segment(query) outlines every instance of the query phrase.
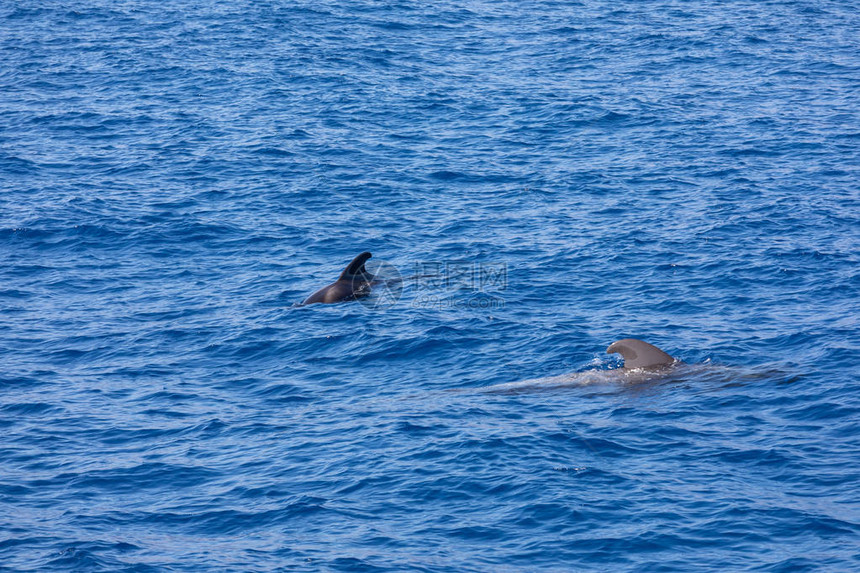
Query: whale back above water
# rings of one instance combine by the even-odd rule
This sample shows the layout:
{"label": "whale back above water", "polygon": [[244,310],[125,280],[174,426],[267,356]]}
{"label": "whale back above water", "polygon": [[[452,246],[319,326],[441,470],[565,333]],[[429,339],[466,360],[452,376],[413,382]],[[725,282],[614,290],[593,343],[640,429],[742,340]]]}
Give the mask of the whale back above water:
{"label": "whale back above water", "polygon": [[362,252],[349,263],[335,282],[320,289],[308,297],[302,304],[307,305],[317,303],[327,304],[353,300],[369,294],[373,276],[365,269],[365,264],[372,256],[370,252]]}
{"label": "whale back above water", "polygon": [[607,349],[607,353],[617,353],[621,354],[624,360],[624,368],[630,369],[639,368],[651,368],[669,365],[678,362],[676,359],[658,348],[641,340],[629,338],[617,341],[611,344]]}
{"label": "whale back above water", "polygon": [[611,344],[607,349],[607,353],[620,353],[624,359],[624,367],[606,370],[600,368],[548,377],[503,383],[481,388],[483,392],[498,393],[513,393],[571,387],[619,382],[626,386],[644,383],[678,372],[676,368],[668,369],[664,367],[684,364],[656,347],[638,339],[622,339]]}

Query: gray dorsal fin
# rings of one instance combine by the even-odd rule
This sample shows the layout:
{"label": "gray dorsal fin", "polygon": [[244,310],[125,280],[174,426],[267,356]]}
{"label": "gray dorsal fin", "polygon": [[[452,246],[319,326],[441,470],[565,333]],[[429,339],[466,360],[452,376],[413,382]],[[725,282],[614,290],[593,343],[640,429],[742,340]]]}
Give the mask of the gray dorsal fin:
{"label": "gray dorsal fin", "polygon": [[644,368],[663,365],[667,365],[676,362],[676,359],[656,347],[641,340],[629,338],[617,341],[611,344],[607,349],[607,353],[618,353],[622,355],[625,368]]}
{"label": "gray dorsal fin", "polygon": [[357,275],[365,274],[366,272],[364,265],[366,261],[372,257],[371,252],[363,252],[355,257],[340,275],[339,280],[350,279]]}

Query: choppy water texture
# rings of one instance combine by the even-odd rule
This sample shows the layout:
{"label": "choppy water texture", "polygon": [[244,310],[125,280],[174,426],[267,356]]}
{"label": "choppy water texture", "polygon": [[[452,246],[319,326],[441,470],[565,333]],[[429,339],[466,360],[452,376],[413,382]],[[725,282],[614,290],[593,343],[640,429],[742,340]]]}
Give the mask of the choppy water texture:
{"label": "choppy water texture", "polygon": [[[0,570],[291,571],[850,570],[860,568],[860,407],[857,368],[860,273],[860,14],[850,1],[663,1],[271,2],[13,1],[0,7]],[[363,249],[408,275],[436,268],[436,277],[406,283],[398,304],[293,305],[335,277]],[[605,346],[625,336],[647,339],[687,363],[667,377],[620,374]]]}

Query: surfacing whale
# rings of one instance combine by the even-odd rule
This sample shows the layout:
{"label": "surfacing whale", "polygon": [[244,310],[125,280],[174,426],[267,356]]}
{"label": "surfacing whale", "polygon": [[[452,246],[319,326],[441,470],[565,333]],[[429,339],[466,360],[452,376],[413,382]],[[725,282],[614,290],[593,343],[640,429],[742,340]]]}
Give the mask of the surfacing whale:
{"label": "surfacing whale", "polygon": [[661,378],[673,374],[676,366],[683,363],[656,347],[638,339],[622,339],[611,344],[607,349],[607,353],[620,353],[624,359],[624,367],[612,369],[595,368],[583,371],[547,377],[498,384],[482,388],[483,392],[498,393],[514,393],[577,386],[590,386],[596,384],[619,383],[625,385],[635,385]]}
{"label": "surfacing whale", "polygon": [[335,282],[320,289],[308,297],[302,304],[307,305],[317,303],[327,304],[354,300],[369,295],[375,277],[365,269],[365,264],[373,255],[369,252],[362,252],[349,263]]}

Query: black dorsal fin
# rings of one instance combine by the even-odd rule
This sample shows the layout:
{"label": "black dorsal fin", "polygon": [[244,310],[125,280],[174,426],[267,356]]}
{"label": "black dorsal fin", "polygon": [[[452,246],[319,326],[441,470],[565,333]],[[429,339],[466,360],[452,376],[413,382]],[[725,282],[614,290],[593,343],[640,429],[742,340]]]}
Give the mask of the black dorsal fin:
{"label": "black dorsal fin", "polygon": [[349,279],[357,275],[365,274],[366,272],[364,266],[366,261],[372,257],[371,252],[363,252],[355,257],[351,262],[344,270],[338,280]]}

